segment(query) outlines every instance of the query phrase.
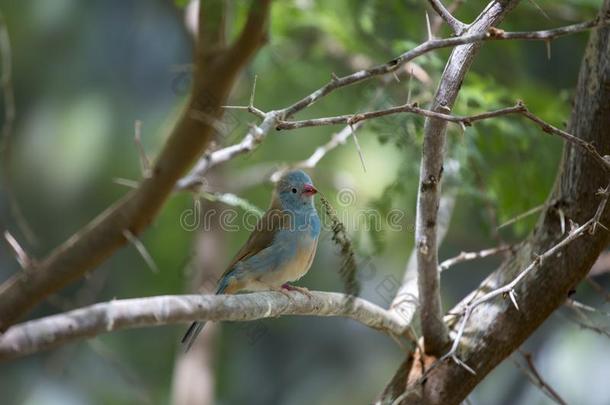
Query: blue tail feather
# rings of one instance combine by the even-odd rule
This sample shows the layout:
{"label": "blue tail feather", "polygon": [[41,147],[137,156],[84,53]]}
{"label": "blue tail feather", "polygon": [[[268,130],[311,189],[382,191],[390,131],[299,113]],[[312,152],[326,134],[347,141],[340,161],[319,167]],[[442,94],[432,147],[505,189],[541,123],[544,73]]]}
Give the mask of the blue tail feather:
{"label": "blue tail feather", "polygon": [[[193,322],[189,327],[182,339],[181,343],[185,345],[184,351],[187,352],[191,347],[199,334],[203,329],[207,321],[201,322]],[[216,293],[217,294],[223,294],[228,286],[228,275],[220,280]]]}

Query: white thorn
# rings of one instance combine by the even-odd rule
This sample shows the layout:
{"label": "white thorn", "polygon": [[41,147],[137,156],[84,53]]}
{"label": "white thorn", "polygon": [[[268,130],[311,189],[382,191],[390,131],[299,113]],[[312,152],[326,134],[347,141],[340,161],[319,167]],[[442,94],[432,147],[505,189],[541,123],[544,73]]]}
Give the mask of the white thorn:
{"label": "white thorn", "polygon": [[427,30],[428,36],[428,40],[433,40],[433,36],[431,28],[430,20],[427,11],[425,13]]}
{"label": "white thorn", "polygon": [[509,295],[510,298],[513,304],[517,310],[518,311],[520,310],[516,300],[516,294],[514,290],[510,290]]}
{"label": "white thorn", "polygon": [[158,269],[152,257],[146,249],[143,243],[128,230],[123,230],[123,234],[128,241],[135,247],[151,270],[155,273],[157,273]]}

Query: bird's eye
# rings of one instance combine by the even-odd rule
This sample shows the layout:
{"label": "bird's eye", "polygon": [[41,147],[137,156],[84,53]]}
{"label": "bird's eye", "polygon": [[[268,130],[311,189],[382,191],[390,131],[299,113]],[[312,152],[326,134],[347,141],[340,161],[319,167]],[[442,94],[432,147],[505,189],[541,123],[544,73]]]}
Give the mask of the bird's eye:
{"label": "bird's eye", "polygon": [[297,189],[296,188],[292,188],[291,192],[292,190],[292,193],[297,193]]}

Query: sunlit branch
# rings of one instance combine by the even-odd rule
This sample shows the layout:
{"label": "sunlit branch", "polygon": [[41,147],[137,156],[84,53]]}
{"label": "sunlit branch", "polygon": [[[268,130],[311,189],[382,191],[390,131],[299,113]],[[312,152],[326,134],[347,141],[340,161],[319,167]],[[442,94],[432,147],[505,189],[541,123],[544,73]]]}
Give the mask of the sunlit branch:
{"label": "sunlit branch", "polygon": [[409,325],[404,322],[399,316],[368,301],[356,297],[349,306],[345,294],[311,291],[311,298],[298,292],[289,293],[268,292],[234,295],[180,295],[118,300],[101,303],[56,315],[50,316],[16,325],[0,336],[0,361],[37,352],[70,342],[95,336],[99,334],[130,328],[165,325],[189,322],[197,320],[226,321],[245,321],[291,315],[334,316],[349,318],[394,337],[402,336]]}
{"label": "sunlit branch", "polygon": [[[547,40],[582,31],[599,25],[598,20],[592,20],[585,23],[550,30],[512,33],[498,30],[475,34],[466,34],[458,37],[441,39],[431,39],[426,41],[386,63],[342,77],[331,75],[331,81],[295,103],[287,107],[273,111],[265,112],[254,106],[254,87],[251,94],[249,106],[225,106],[226,109],[243,109],[263,120],[258,126],[251,126],[241,142],[206,154],[201,158],[188,174],[177,182],[175,189],[180,190],[191,189],[198,186],[201,179],[211,167],[253,150],[261,143],[272,129],[277,127],[283,129],[276,124],[290,125],[286,120],[296,113],[308,107],[335,90],[389,73],[393,73],[410,61],[433,50],[479,42],[486,40],[509,39],[532,39]],[[318,124],[319,125],[332,125],[342,123],[347,123],[348,119],[358,114],[337,117],[337,122]],[[422,110],[421,114],[427,116],[434,116],[432,114],[425,115],[426,111]]]}
{"label": "sunlit branch", "polygon": [[439,271],[443,271],[457,264],[473,260],[480,259],[491,256],[510,251],[513,247],[509,245],[504,246],[500,246],[495,248],[487,249],[476,252],[461,252],[459,255],[441,262],[439,266]]}
{"label": "sunlit branch", "polygon": [[582,148],[588,153],[606,170],[610,170],[610,161],[604,159],[592,144],[580,138],[549,124],[529,111],[523,102],[520,101],[514,106],[467,116],[459,116],[423,109],[415,103],[374,111],[338,116],[296,121],[280,121],[277,126],[278,129],[295,129],[307,127],[344,124],[353,125],[362,121],[403,113],[408,113],[442,120],[458,124],[463,128],[484,120],[514,114],[520,114],[540,127],[544,132],[558,136],[571,143]]}

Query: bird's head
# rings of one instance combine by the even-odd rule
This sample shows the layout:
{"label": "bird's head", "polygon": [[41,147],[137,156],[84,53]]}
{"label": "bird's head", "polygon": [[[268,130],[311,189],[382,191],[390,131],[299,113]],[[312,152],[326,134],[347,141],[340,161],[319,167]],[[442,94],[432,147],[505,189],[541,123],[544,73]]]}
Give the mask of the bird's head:
{"label": "bird's head", "polygon": [[313,196],[317,193],[317,189],[313,185],[311,178],[304,172],[300,170],[295,170],[284,174],[279,180],[276,186],[277,194],[283,207],[283,208],[296,210],[301,209],[305,206],[313,206]]}

